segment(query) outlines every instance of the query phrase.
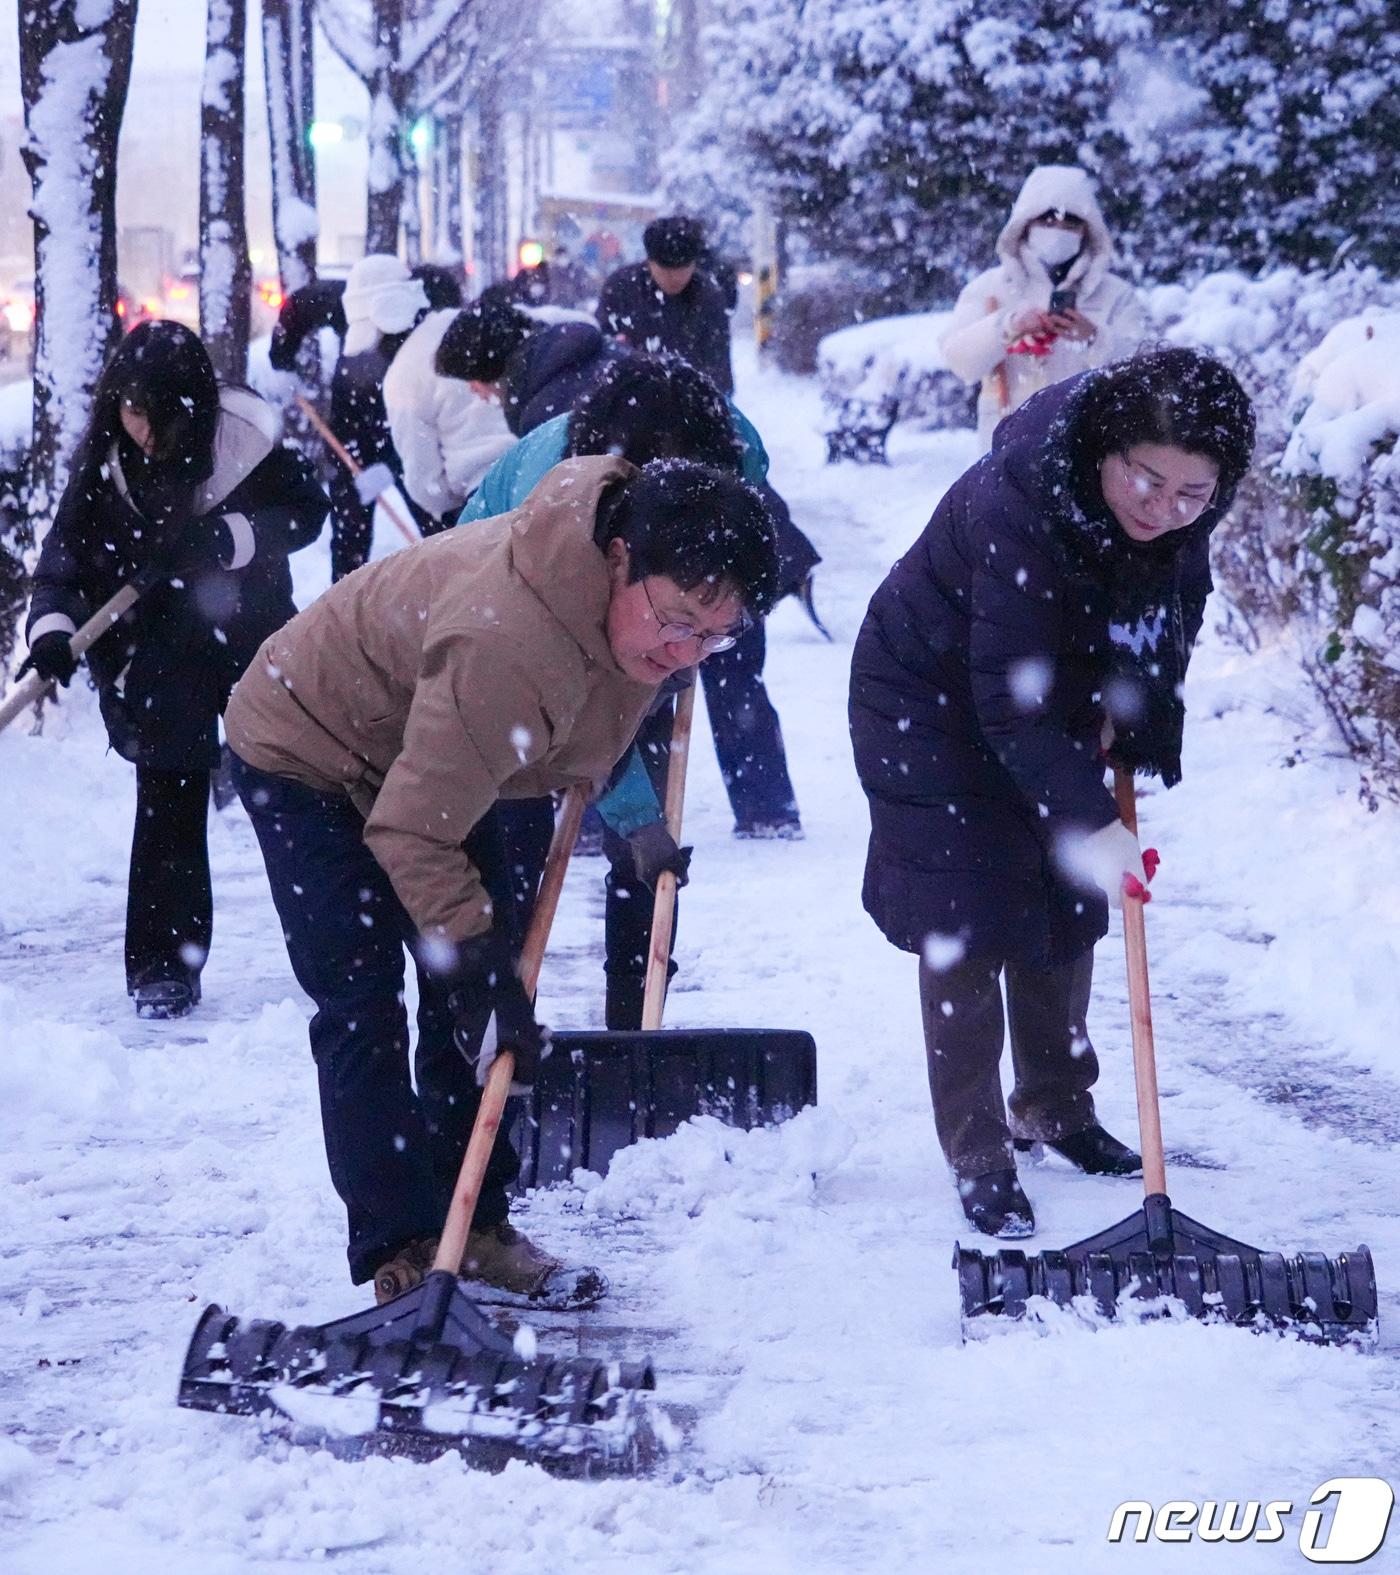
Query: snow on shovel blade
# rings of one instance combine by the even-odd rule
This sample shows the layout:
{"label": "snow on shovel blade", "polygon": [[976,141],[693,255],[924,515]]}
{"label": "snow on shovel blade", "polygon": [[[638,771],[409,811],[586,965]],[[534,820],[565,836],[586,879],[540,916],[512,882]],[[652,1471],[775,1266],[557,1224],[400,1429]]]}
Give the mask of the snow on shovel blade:
{"label": "snow on shovel blade", "polygon": [[989,1254],[955,1245],[953,1268],[958,1272],[965,1333],[985,1314],[1020,1320],[1039,1316],[1048,1305],[1081,1312],[1090,1323],[1154,1311],[1261,1331],[1289,1332],[1309,1341],[1374,1348],[1378,1339],[1377,1288],[1370,1250],[1364,1246],[1332,1258],[1318,1252],[1268,1253],[1225,1236],[1173,1210],[1165,1194],[1147,1197],[1142,1210],[1100,1233],[1062,1250],[1030,1255],[1012,1249]]}
{"label": "snow on shovel blade", "polygon": [[661,1029],[634,1031],[558,1031],[528,1101],[520,1101],[509,1135],[522,1160],[518,1188],[537,1187],[568,1179],[579,1166],[605,1175],[613,1155],[641,1139],[667,1137],[693,1116],[709,1115],[739,1129],[783,1123],[817,1100],[816,1046],[811,1034],[801,1030],[744,1029]]}
{"label": "snow on shovel blade", "polygon": [[327,1325],[289,1328],[277,1322],[241,1320],[212,1305],[204,1311],[190,1341],[179,1388],[180,1406],[220,1413],[281,1418],[318,1443],[350,1445],[355,1453],[388,1453],[426,1459],[456,1448],[473,1464],[494,1468],[523,1457],[564,1471],[636,1471],[650,1437],[639,1395],[656,1387],[650,1362],[617,1364],[589,1358],[521,1357],[448,1272],[438,1271],[394,1301]]}

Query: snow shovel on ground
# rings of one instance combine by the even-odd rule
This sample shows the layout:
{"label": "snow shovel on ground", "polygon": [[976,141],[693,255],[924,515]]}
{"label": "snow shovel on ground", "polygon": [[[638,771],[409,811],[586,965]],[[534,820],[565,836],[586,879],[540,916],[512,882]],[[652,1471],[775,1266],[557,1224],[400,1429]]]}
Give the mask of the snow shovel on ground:
{"label": "snow shovel on ground", "polygon": [[[118,621],[150,586],[139,577],[120,589],[70,637],[70,648],[75,659],[79,658]],[[0,733],[22,713],[40,698],[49,681],[36,672],[30,672],[0,704]]]}
{"label": "snow shovel on ground", "polygon": [[[1370,1251],[1364,1246],[1333,1256],[1306,1251],[1288,1255],[1258,1249],[1224,1235],[1174,1210],[1167,1193],[1150,1007],[1143,898],[1126,895],[1123,916],[1145,1195],[1142,1210],[1100,1233],[1063,1249],[1030,1256],[1014,1249],[988,1254],[956,1245],[953,1265],[959,1276],[964,1334],[984,1314],[1016,1319],[1038,1316],[1037,1298],[1082,1312],[1092,1321],[1132,1313],[1170,1316],[1177,1306],[1194,1318],[1257,1330],[1288,1331],[1310,1341],[1373,1347],[1378,1339],[1377,1288]],[[1130,773],[1114,772],[1119,815],[1130,829],[1137,830],[1134,782]]]}
{"label": "snow shovel on ground", "polygon": [[[558,1358],[521,1354],[469,1298],[457,1276],[482,1179],[509,1091],[515,1057],[502,1051],[492,1065],[431,1271],[420,1285],[385,1304],[323,1326],[291,1328],[269,1321],[243,1321],[212,1305],[195,1326],[177,1396],[180,1406],[223,1413],[285,1417],[319,1442],[350,1439],[355,1450],[428,1459],[455,1448],[472,1464],[494,1469],[521,1457],[564,1472],[635,1472],[643,1464],[649,1436],[636,1396],[656,1386],[650,1362],[613,1364],[586,1357]],[[532,993],[586,798],[577,788],[568,792],[521,957],[522,979]]]}
{"label": "snow shovel on ground", "polygon": [[[733,1126],[745,1129],[782,1122],[816,1101],[816,1047],[811,1034],[798,1030],[661,1029],[677,890],[676,876],[663,872],[656,888],[641,1030],[555,1033],[552,1052],[534,1089],[528,1119],[523,1115],[511,1133],[523,1164],[517,1186],[527,1188],[567,1180],[577,1167],[604,1174],[615,1152],[641,1139],[668,1136],[694,1115],[712,1115]],[[695,698],[694,684],[678,696],[667,777],[665,815],[670,834],[680,842],[687,762]]]}

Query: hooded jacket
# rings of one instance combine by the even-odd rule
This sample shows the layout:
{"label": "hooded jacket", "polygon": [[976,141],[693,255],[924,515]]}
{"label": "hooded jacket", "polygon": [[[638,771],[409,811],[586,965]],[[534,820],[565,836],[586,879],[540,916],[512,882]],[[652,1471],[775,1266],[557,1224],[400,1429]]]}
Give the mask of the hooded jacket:
{"label": "hooded jacket", "polygon": [[504,417],[513,434],[522,438],[546,422],[570,410],[597,385],[609,365],[628,354],[625,348],[607,339],[594,323],[570,321],[542,326],[524,340],[507,361],[503,399]]}
{"label": "hooded jacket", "polygon": [[231,697],[225,721],[230,746],[247,763],[322,791],[347,794],[366,817],[365,838],[420,933],[457,942],[490,929],[490,904],[479,874],[462,847],[466,835],[498,798],[536,798],[576,783],[600,784],[626,750],[656,690],[625,675],[613,659],[604,628],[611,591],[605,557],[594,541],[599,503],[609,486],[638,474],[625,460],[603,457],[572,460],[552,470],[521,508],[467,530],[453,530],[367,566],[341,581],[265,643]]}
{"label": "hooded jacket", "polygon": [[[1160,610],[1165,644],[1183,677],[1210,588],[1208,537],[1231,500],[1224,494],[1193,524],[1146,550],[1134,546],[1107,514],[1080,506],[1073,471],[1075,404],[1092,372],[1039,393],[998,428],[995,449],[952,485],[922,535],[892,569],[870,602],[853,654],[849,719],[858,772],[869,803],[872,825],[863,892],[865,906],[891,943],[917,953],[931,934],[952,938],[970,955],[1056,964],[1077,956],[1107,931],[1104,897],[1069,885],[1058,869],[1055,844],[1066,833],[1095,831],[1118,818],[1098,748],[1110,680],[1122,671],[1114,617],[1133,619],[1132,588],[1140,586],[1142,612]],[[1180,736],[1149,739],[1169,779]]]}
{"label": "hooded jacket", "polygon": [[[967,383],[979,383],[978,433],[988,449],[996,423],[1040,389],[1082,371],[1132,355],[1146,334],[1146,319],[1134,288],[1109,271],[1113,258],[1112,243],[1089,174],[1074,166],[1046,165],[1030,171],[997,242],[998,264],[975,278],[963,289],[940,343],[949,368]],[[1013,317],[1029,308],[1047,309],[1053,288],[1074,290],[1078,309],[1099,331],[1088,345],[1057,338],[1047,354],[1010,353]],[[1086,224],[1085,244],[1057,283],[1048,267],[1025,248],[1026,234],[1033,220],[1052,208],[1079,216]]]}
{"label": "hooded jacket", "polygon": [[476,394],[465,380],[440,376],[435,369],[436,352],[448,328],[458,314],[455,308],[429,314],[409,335],[396,354],[384,378],[383,395],[392,441],[402,464],[404,484],[412,500],[437,519],[454,517],[492,463],[515,442],[499,405]]}
{"label": "hooded jacket", "polygon": [[89,490],[77,476],[70,482],[39,557],[27,630],[30,643],[49,632],[72,633],[124,584],[144,573],[156,582],[86,654],[113,749],[135,764],[168,770],[206,769],[217,764],[217,720],[233,684],[263,639],[295,613],[287,556],[318,537],[328,506],[308,461],[280,443],[280,421],[273,409],[247,389],[222,388],[211,475],[166,530],[155,529],[134,500],[123,465],[121,443],[113,445],[99,481]]}

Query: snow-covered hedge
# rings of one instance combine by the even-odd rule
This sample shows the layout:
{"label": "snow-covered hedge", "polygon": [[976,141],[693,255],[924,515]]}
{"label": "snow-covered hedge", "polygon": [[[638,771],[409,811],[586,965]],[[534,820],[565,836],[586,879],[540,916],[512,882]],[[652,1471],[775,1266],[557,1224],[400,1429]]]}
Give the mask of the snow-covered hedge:
{"label": "snow-covered hedge", "polygon": [[938,311],[878,318],[826,336],[818,346],[818,368],[827,432],[858,422],[882,428],[895,418],[934,427],[968,425],[972,399],[966,385],[948,370],[938,343],[951,313]]}
{"label": "snow-covered hedge", "polygon": [[1211,275],[1189,290],[1170,285],[1145,292],[1150,316],[1163,339],[1209,349],[1235,367],[1255,401],[1260,430],[1255,468],[1216,543],[1216,576],[1229,601],[1231,628],[1248,644],[1269,633],[1293,640],[1302,667],[1324,698],[1347,745],[1365,767],[1368,791],[1400,796],[1400,462],[1395,458],[1400,422],[1400,284],[1369,270],[1345,268],[1331,276],[1285,268],[1253,280],[1231,272]]}

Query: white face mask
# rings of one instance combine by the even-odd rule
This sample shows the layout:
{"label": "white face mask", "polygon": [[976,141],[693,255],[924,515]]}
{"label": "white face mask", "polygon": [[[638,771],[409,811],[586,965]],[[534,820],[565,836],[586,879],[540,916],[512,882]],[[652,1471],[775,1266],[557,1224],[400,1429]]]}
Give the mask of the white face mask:
{"label": "white face mask", "polygon": [[1075,231],[1039,224],[1032,224],[1027,231],[1024,244],[1026,251],[1048,267],[1054,267],[1067,262],[1076,256],[1084,243],[1085,237],[1082,231]]}

